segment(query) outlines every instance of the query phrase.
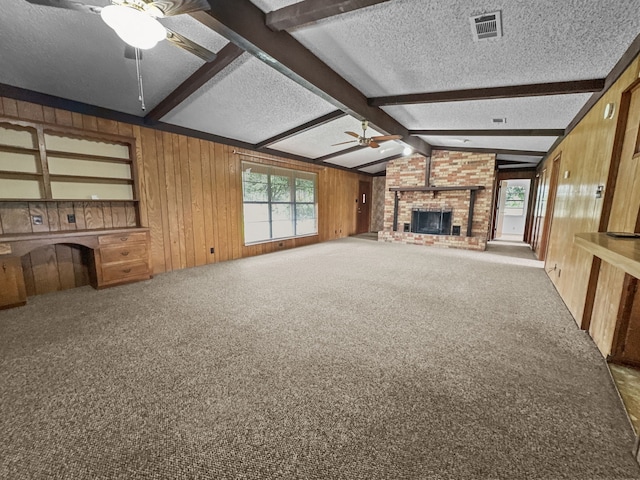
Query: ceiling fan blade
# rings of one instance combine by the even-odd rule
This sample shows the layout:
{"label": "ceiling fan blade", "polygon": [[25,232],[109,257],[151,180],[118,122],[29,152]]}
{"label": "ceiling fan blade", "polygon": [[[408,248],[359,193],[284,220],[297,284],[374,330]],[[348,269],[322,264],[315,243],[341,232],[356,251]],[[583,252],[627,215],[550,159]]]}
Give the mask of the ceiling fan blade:
{"label": "ceiling fan blade", "polygon": [[81,2],[73,0],[25,0],[29,3],[37,5],[46,6],[57,8],[79,11],[81,12],[99,14],[102,9],[102,7],[95,6],[91,5],[87,5]]}
{"label": "ceiling fan blade", "polygon": [[210,6],[208,0],[142,0],[146,3],[158,8],[163,12],[164,16],[171,16],[205,10],[210,10]]}
{"label": "ceiling fan blade", "polygon": [[216,59],[217,55],[213,52],[212,52],[179,34],[170,30],[167,27],[167,40],[179,47],[199,57],[207,62],[210,62]]}
{"label": "ceiling fan blade", "polygon": [[372,140],[376,142],[381,142],[393,140],[398,140],[404,138],[400,135],[386,135],[384,136],[377,136],[371,137],[371,141]]}
{"label": "ceiling fan blade", "polygon": [[358,140],[350,140],[352,141],[347,141],[334,144],[330,145],[332,146],[343,145],[343,144],[352,143],[356,142]]}
{"label": "ceiling fan blade", "polygon": [[354,132],[350,131],[346,131],[343,133],[345,133],[352,136],[356,138],[360,138],[360,135]]}
{"label": "ceiling fan blade", "polygon": [[368,144],[370,148],[379,148],[380,145],[372,139],[371,139]]}

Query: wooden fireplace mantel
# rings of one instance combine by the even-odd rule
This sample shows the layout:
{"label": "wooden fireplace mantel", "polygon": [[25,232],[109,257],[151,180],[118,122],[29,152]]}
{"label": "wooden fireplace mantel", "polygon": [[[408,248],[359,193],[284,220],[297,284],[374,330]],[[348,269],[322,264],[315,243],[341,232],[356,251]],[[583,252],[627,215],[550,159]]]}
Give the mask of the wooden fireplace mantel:
{"label": "wooden fireplace mantel", "polygon": [[390,187],[388,191],[397,192],[428,192],[451,191],[473,191],[482,190],[486,187],[477,185],[475,186],[443,186],[439,187],[433,186],[403,187]]}
{"label": "wooden fireplace mantel", "polygon": [[472,236],[472,229],[474,206],[477,191],[486,189],[485,187],[480,185],[473,186],[440,186],[442,187],[430,186],[402,187],[390,187],[389,191],[394,192],[394,205],[393,228],[393,232],[397,231],[398,223],[398,215],[399,193],[406,192],[434,192],[434,193],[442,191],[469,191],[470,196],[469,203],[469,209],[466,234],[467,238]]}

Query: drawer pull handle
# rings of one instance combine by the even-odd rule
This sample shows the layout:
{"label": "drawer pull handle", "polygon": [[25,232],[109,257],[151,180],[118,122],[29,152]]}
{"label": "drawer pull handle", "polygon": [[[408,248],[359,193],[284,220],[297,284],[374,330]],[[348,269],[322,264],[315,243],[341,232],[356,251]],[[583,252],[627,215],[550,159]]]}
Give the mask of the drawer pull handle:
{"label": "drawer pull handle", "polygon": [[123,269],[124,274],[125,273],[129,273],[131,272],[131,268],[126,268],[128,269]]}
{"label": "drawer pull handle", "polygon": [[127,256],[129,255],[129,251],[124,251],[122,252],[121,253],[122,256]]}
{"label": "drawer pull handle", "polygon": [[126,242],[128,239],[128,237],[124,236],[126,237],[120,237],[120,239],[122,242]]}

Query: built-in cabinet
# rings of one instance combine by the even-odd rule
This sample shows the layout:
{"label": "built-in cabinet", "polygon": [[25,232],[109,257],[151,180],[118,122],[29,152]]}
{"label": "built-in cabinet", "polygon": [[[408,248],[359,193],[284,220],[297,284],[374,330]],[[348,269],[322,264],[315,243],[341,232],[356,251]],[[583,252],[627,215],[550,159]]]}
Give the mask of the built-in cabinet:
{"label": "built-in cabinet", "polygon": [[135,159],[135,139],[118,135],[88,132],[77,129],[0,117],[0,252],[1,280],[0,307],[25,303],[27,296],[89,284],[99,288],[150,278],[152,271],[150,256],[151,246],[149,229],[141,229]]}

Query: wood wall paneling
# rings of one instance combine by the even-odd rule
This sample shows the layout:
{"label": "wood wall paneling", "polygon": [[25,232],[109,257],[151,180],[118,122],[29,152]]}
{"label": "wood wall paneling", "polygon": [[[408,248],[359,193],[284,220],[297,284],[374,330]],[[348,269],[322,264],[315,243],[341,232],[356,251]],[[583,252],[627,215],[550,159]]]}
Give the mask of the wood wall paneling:
{"label": "wood wall paneling", "polygon": [[[573,245],[573,236],[577,233],[598,231],[603,208],[603,198],[596,198],[594,189],[598,185],[607,185],[616,129],[616,121],[603,119],[603,111],[606,104],[612,101],[619,107],[623,92],[638,78],[640,60],[636,59],[633,63],[576,127],[563,140],[548,156],[544,164],[540,166],[539,173],[546,169],[550,172],[553,159],[562,153],[562,165],[558,180],[558,185],[545,267],[548,272],[555,264],[559,267],[548,274],[577,322],[581,323],[584,312],[584,308],[593,257],[587,252]],[[600,326],[594,325],[590,331],[597,337],[603,335],[608,336]],[[568,179],[563,175],[568,170]]]}
{"label": "wood wall paneling", "polygon": [[[0,233],[33,232],[29,214],[42,211],[44,224],[36,227],[41,231],[133,226],[140,225],[151,228],[152,264],[154,272],[158,273],[279,250],[347,236],[356,233],[356,200],[359,180],[372,181],[369,176],[268,156],[251,160],[318,173],[318,235],[246,246],[243,240],[241,157],[229,146],[62,110],[0,97],[0,114],[21,119],[84,129],[89,133],[94,132],[124,135],[135,139],[136,176],[138,181],[139,219],[133,202],[6,202],[0,204]],[[75,246],[59,245],[49,251],[35,252],[22,258],[27,291],[31,294],[69,287],[72,283],[76,286],[88,284],[87,250]],[[68,214],[75,214],[76,224],[67,222]]]}

